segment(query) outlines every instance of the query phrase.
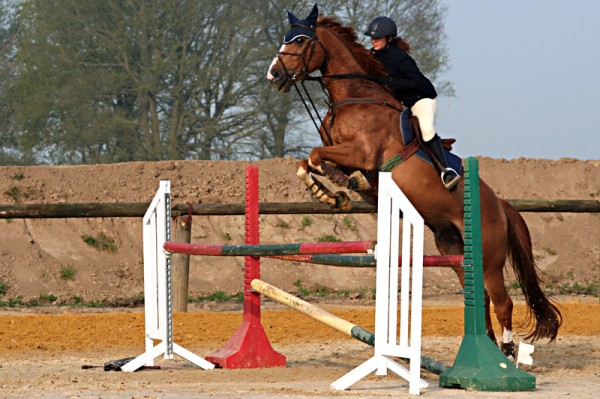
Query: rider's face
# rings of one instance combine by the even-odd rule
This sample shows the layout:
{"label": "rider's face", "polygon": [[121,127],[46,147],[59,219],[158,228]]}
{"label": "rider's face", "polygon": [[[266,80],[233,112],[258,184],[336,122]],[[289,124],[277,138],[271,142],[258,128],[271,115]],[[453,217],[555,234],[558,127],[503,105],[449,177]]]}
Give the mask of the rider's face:
{"label": "rider's face", "polygon": [[382,49],[385,48],[386,44],[386,39],[385,37],[375,38],[372,37],[371,40],[371,44],[372,42],[373,49],[377,51]]}

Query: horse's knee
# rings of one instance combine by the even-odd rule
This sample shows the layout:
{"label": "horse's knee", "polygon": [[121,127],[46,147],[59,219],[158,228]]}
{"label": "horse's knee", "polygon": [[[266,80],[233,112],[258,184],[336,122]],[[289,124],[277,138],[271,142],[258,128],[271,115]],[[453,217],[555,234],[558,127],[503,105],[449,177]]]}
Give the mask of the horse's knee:
{"label": "horse's knee", "polygon": [[318,152],[318,148],[314,148],[309,155],[307,159],[308,165],[309,167],[320,172],[322,172],[321,167],[321,162],[322,164],[321,158]]}

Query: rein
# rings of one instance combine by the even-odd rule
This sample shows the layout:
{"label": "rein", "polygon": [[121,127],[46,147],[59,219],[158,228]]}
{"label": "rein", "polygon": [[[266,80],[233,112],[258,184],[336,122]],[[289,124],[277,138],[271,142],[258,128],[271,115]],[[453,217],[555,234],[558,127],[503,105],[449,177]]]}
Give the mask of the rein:
{"label": "rein", "polygon": [[[318,120],[327,137],[329,144],[324,142],[325,145],[333,145],[333,141],[330,132],[330,130],[335,118],[336,110],[345,105],[352,104],[377,104],[389,107],[401,113],[402,109],[382,99],[370,98],[347,98],[334,103],[332,101],[330,92],[324,82],[325,79],[362,79],[377,82],[377,78],[369,75],[352,73],[346,74],[337,74],[318,76],[311,76],[307,74],[308,68],[314,54],[315,43],[319,43],[325,54],[325,63],[330,58],[330,54],[318,38],[316,33],[309,39],[310,45],[305,47],[301,53],[279,51],[277,56],[287,76],[289,76],[293,85],[320,136],[321,132],[316,120]],[[324,123],[309,92],[304,84],[304,81],[316,81],[320,83],[322,89],[326,96],[328,111],[331,115],[328,128]],[[287,69],[281,55],[299,56],[302,57],[303,65],[302,71],[298,74],[291,75]],[[298,81],[297,76],[306,75],[300,82],[304,91],[303,95],[297,85]],[[310,48],[310,53],[307,61],[307,54]],[[304,96],[304,94],[308,100],[308,104]]]}

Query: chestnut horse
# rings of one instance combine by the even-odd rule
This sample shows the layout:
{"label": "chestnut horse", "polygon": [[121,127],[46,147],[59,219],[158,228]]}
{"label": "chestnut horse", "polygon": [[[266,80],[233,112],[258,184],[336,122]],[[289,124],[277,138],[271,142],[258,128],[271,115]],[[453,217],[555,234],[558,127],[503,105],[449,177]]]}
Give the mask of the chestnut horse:
{"label": "chestnut horse", "polygon": [[[288,13],[292,28],[268,70],[268,79],[271,85],[282,93],[288,92],[293,84],[307,78],[312,71],[320,70],[323,83],[328,92],[329,110],[319,130],[324,146],[312,149],[308,159],[298,162],[298,174],[319,201],[335,206],[349,208],[350,198],[340,193],[333,194],[320,182],[312,177],[313,173],[328,177],[337,185],[351,188],[372,201],[376,195],[376,173],[386,161],[406,150],[400,136],[400,110],[404,107],[371,77],[386,75],[383,67],[366,48],[357,42],[357,35],[352,28],[343,26],[333,18],[319,17],[316,7],[306,20],[301,20]],[[509,203],[498,198],[485,182],[480,181],[486,322],[487,335],[496,343],[490,315],[490,299],[502,330],[502,350],[509,358],[514,356],[512,313],[513,304],[505,287],[503,272],[505,261],[510,261],[529,308],[527,339],[534,341],[541,338],[555,339],[562,321],[560,311],[542,291],[533,253],[529,230],[523,218]],[[393,180],[414,205],[434,235],[437,248],[442,255],[463,254],[463,185],[462,181],[453,192],[444,188],[434,167],[415,156],[408,156],[391,170]],[[462,267],[453,267],[462,285],[464,280]],[[349,177],[341,171],[354,173]]]}

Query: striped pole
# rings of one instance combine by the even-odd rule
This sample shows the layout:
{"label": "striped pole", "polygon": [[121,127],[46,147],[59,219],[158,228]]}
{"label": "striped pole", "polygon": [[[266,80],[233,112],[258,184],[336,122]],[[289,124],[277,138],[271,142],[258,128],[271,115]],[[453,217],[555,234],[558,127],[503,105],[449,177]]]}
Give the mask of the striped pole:
{"label": "striped pole", "polygon": [[174,242],[165,242],[164,249],[169,252],[176,253],[182,253],[194,255],[221,256],[269,256],[284,255],[307,254],[330,254],[353,253],[366,253],[370,250],[374,250],[376,241],[352,241],[348,242],[326,242],[291,244],[275,244],[231,245],[193,244]]}
{"label": "striped pole", "polygon": [[[376,260],[374,255],[341,255],[319,254],[302,254],[298,255],[282,255],[268,256],[269,258],[283,260],[333,266],[344,267],[376,267]],[[425,255],[423,258],[423,267],[444,267],[461,266],[463,261],[463,255],[437,255],[431,256]],[[403,264],[401,255],[399,258],[399,265]],[[409,263],[412,265],[412,256]]]}
{"label": "striped pole", "polygon": [[[287,306],[355,339],[371,346],[375,345],[375,337],[373,333],[359,326],[337,316],[269,284],[259,279],[254,279],[251,283],[252,289],[263,295],[268,297],[277,302]],[[421,367],[429,371],[438,375],[447,370],[448,366],[421,354]]]}

